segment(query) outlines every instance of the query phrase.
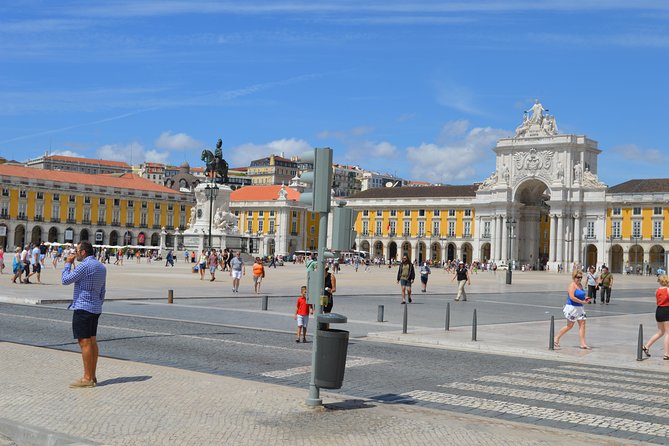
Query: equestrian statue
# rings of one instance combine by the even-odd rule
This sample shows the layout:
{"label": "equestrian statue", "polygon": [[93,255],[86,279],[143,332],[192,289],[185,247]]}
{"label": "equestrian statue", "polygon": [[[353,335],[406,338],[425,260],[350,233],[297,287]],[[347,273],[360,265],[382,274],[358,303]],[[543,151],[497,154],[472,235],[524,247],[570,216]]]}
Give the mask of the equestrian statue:
{"label": "equestrian statue", "polygon": [[214,153],[207,149],[202,150],[201,160],[205,161],[206,167],[205,172],[205,176],[212,179],[214,183],[224,184],[228,182],[228,164],[222,157],[222,140],[218,139]]}

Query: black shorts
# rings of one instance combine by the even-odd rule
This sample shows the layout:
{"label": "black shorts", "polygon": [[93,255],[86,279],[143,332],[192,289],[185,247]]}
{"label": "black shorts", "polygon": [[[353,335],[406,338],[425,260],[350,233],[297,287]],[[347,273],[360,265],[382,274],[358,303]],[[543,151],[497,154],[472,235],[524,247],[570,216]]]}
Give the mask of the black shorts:
{"label": "black shorts", "polygon": [[32,269],[34,273],[40,273],[41,271],[41,265],[38,261],[38,263],[32,265]]}
{"label": "black shorts", "polygon": [[428,280],[428,276],[426,275],[421,275],[421,283],[426,284],[427,284]]}
{"label": "black shorts", "polygon": [[656,309],[656,321],[659,322],[665,322],[669,321],[669,307],[665,306],[658,306]]}
{"label": "black shorts", "polygon": [[83,310],[74,310],[72,322],[73,335],[75,339],[84,339],[94,337],[97,335],[98,320],[101,314],[96,314]]}

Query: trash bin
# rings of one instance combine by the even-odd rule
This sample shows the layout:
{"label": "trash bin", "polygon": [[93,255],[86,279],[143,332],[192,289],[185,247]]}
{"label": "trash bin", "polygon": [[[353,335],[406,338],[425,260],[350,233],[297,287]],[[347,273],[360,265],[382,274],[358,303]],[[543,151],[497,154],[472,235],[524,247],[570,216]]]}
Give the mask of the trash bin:
{"label": "trash bin", "polygon": [[338,389],[342,387],[346,362],[349,333],[348,331],[328,328],[329,324],[338,323],[344,323],[348,320],[345,316],[334,313],[322,314],[318,316],[317,344],[318,348],[317,353],[314,384],[320,388],[331,389]]}

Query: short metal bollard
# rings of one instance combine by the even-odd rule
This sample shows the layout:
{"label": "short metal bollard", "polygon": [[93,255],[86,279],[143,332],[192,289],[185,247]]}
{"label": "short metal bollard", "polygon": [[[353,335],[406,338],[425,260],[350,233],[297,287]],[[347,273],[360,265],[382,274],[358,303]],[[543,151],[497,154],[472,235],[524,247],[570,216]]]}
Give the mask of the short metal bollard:
{"label": "short metal bollard", "polygon": [[555,329],[554,316],[552,315],[551,317],[549,335],[549,350],[554,350],[554,337]]}
{"label": "short metal bollard", "polygon": [[267,297],[266,295],[262,297],[262,311],[267,311],[268,309],[268,295]]}
{"label": "short metal bollard", "polygon": [[173,302],[173,294],[174,294],[173,290],[168,290],[168,304],[172,304]]}
{"label": "short metal bollard", "polygon": [[408,304],[407,304],[403,305],[404,312],[403,315],[403,329],[402,333],[405,334],[407,333],[408,315]]}
{"label": "short metal bollard", "polygon": [[475,308],[473,311],[472,334],[472,341],[477,341],[477,311]]}
{"label": "short metal bollard", "polygon": [[384,305],[378,305],[377,320],[377,322],[384,322]]}
{"label": "short metal bollard", "polygon": [[450,329],[450,302],[447,302],[446,312],[445,321],[445,331],[449,331]]}
{"label": "short metal bollard", "polygon": [[642,355],[643,347],[643,326],[641,323],[639,326],[638,338],[637,349],[637,361],[642,361],[643,359]]}

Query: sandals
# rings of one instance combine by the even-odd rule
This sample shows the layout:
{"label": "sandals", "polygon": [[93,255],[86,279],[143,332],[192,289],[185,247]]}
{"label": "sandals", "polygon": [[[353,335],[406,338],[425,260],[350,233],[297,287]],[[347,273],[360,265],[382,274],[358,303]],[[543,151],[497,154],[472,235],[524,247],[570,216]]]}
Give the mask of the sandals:
{"label": "sandals", "polygon": [[643,347],[642,345],[642,350],[647,357],[651,357],[651,355],[648,348],[644,345]]}
{"label": "sandals", "polygon": [[560,347],[560,345],[558,341],[554,339],[554,343],[553,341],[554,347]]}
{"label": "sandals", "polygon": [[669,360],[669,356],[665,355],[663,356],[663,360]]}
{"label": "sandals", "polygon": [[586,345],[587,346],[580,346],[580,349],[587,350],[591,350],[592,348]]}

